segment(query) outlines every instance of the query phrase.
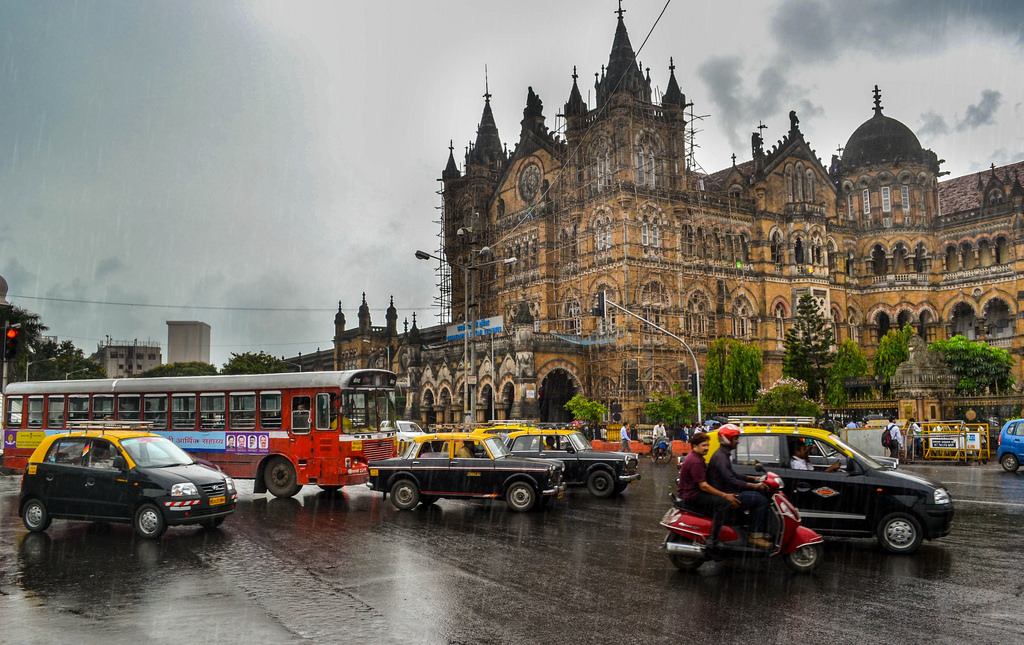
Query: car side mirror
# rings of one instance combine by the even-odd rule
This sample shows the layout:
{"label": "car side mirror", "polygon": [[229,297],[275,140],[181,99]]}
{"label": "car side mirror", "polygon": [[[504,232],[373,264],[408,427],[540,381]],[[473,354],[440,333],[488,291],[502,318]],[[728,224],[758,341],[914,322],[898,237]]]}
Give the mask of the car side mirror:
{"label": "car side mirror", "polygon": [[126,470],[127,466],[127,462],[123,456],[117,455],[112,461],[112,468],[122,471]]}
{"label": "car side mirror", "polygon": [[574,454],[576,451],[575,447],[570,444],[571,445],[567,445],[566,450],[569,454]]}
{"label": "car side mirror", "polygon": [[764,467],[759,462],[755,461],[754,464],[754,468],[756,472],[762,473],[766,472]]}

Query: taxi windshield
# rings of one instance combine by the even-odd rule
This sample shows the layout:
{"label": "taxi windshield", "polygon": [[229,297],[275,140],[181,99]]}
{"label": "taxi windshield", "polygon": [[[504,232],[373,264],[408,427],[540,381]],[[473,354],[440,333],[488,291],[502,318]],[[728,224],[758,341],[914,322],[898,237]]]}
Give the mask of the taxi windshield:
{"label": "taxi windshield", "polygon": [[573,447],[576,451],[592,449],[591,446],[582,433],[577,431],[578,432],[573,432],[567,436]]}
{"label": "taxi windshield", "polygon": [[135,437],[121,440],[121,446],[128,454],[136,465],[140,467],[165,467],[194,464],[194,459],[171,441],[162,437]]}
{"label": "taxi windshield", "polygon": [[885,467],[874,459],[874,458],[842,441],[836,434],[828,434],[828,441],[841,451],[854,456],[868,467],[876,469],[885,469]]}
{"label": "taxi windshield", "polygon": [[495,436],[489,436],[482,439],[493,458],[499,458],[509,456],[511,453],[501,440]]}

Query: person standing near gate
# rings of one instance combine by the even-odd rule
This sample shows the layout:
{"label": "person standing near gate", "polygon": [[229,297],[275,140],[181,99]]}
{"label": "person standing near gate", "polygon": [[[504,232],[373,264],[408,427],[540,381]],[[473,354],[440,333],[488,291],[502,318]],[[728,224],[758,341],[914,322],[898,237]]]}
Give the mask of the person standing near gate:
{"label": "person standing near gate", "polygon": [[887,433],[888,445],[891,458],[898,458],[899,454],[903,447],[903,437],[899,427],[895,422],[895,417],[889,417],[885,432]]}

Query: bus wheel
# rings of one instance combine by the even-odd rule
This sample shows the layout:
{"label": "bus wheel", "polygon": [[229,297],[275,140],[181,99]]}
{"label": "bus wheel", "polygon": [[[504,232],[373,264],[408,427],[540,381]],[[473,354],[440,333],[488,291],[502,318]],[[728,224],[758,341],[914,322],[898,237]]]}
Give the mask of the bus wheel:
{"label": "bus wheel", "polygon": [[333,486],[319,485],[319,488],[327,494],[333,495],[339,492],[342,487],[340,486]]}
{"label": "bus wheel", "polygon": [[390,490],[392,504],[399,510],[410,510],[416,507],[420,500],[420,496],[418,488],[415,483],[407,479],[402,479],[395,483]]}
{"label": "bus wheel", "polygon": [[277,498],[286,498],[294,496],[301,487],[297,482],[296,472],[291,462],[282,457],[275,457],[268,464],[265,470],[264,479],[267,490]]}

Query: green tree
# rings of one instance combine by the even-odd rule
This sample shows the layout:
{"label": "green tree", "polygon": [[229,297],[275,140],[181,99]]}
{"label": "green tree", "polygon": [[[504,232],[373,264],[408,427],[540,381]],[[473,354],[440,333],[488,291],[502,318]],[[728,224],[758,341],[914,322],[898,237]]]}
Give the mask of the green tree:
{"label": "green tree", "polygon": [[[29,380],[45,381],[50,380],[61,380],[66,378],[87,379],[106,378],[105,368],[102,364],[86,357],[81,349],[77,348],[69,339],[58,343],[50,339],[43,339],[36,348],[34,353],[29,356],[30,364],[26,364]],[[21,372],[20,378],[25,378],[25,372]]]}
{"label": "green tree", "polygon": [[600,423],[608,411],[606,406],[598,402],[587,399],[580,394],[575,394],[563,407],[572,414],[575,420],[583,420],[592,423]]}
{"label": "green tree", "polygon": [[770,388],[759,392],[759,396],[751,410],[751,414],[755,415],[776,416],[803,416],[820,417],[822,413],[820,406],[806,397],[807,385],[802,379],[784,378],[778,381]]}
{"label": "green tree", "polygon": [[847,391],[844,384],[844,378],[866,376],[869,372],[868,360],[864,351],[858,344],[849,339],[842,342],[836,354],[834,363],[829,371],[825,400],[830,404],[837,407],[845,406],[847,402]]}
{"label": "green tree", "polygon": [[653,421],[663,421],[669,424],[680,424],[687,420],[696,419],[697,405],[696,397],[686,391],[678,384],[673,384],[673,388],[676,394],[672,396],[667,396],[659,392],[653,393],[654,401],[647,402],[645,409],[648,418]]}
{"label": "green tree", "polygon": [[993,347],[983,342],[973,342],[961,335],[956,335],[948,340],[933,342],[928,349],[941,351],[945,357],[945,361],[957,378],[956,394],[967,395],[997,394],[1010,388],[1014,382],[1012,371],[1014,360],[1010,354],[1004,349]]}
{"label": "green tree", "polygon": [[232,353],[230,358],[222,367],[221,374],[251,374],[284,373],[289,371],[288,365],[283,360],[262,351],[258,353],[247,352],[240,354]]}
{"label": "green tree", "polygon": [[718,403],[726,404],[748,402],[754,399],[760,386],[760,373],[763,368],[762,351],[755,343],[745,344],[735,340],[720,337],[709,346],[702,387],[702,398]]}
{"label": "green tree", "polygon": [[213,365],[208,363],[197,361],[191,362],[180,362],[161,365],[140,374],[139,377],[144,378],[178,376],[196,376],[217,375],[217,368]]}
{"label": "green tree", "polygon": [[873,361],[874,375],[882,381],[884,390],[888,393],[890,386],[890,380],[899,365],[909,358],[908,342],[911,336],[916,333],[911,325],[907,324],[900,330],[891,329],[880,339]]}
{"label": "green tree", "polygon": [[814,298],[808,293],[800,297],[797,307],[797,314],[793,327],[786,332],[784,346],[783,376],[788,376],[804,381],[807,385],[807,396],[814,400],[820,399],[825,390],[828,372],[834,357],[832,349],[834,338],[831,326],[824,316]]}

